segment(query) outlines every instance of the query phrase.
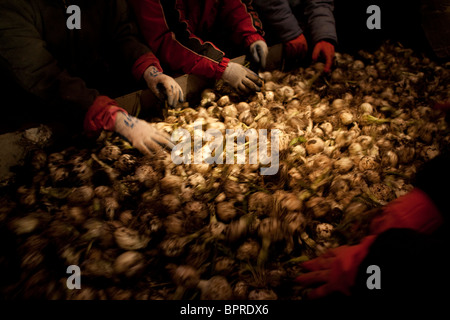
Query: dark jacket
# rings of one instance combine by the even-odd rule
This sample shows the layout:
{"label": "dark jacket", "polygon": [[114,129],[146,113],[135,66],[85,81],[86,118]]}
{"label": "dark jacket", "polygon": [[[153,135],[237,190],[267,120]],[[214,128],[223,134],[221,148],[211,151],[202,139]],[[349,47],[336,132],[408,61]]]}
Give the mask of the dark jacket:
{"label": "dark jacket", "polygon": [[[324,39],[334,44],[338,43],[335,26],[335,21],[333,13],[334,7],[334,0],[309,0],[301,1],[301,15],[297,14],[297,10],[294,11],[290,4],[290,0],[254,0],[246,2],[251,2],[263,24],[263,28],[266,33],[266,38],[274,43],[283,43],[294,39],[304,32],[301,26],[304,25],[307,32],[313,44]],[[300,21],[303,20],[301,16],[303,16],[305,21]]]}
{"label": "dark jacket", "polygon": [[[106,95],[118,94],[126,81],[121,81],[120,76],[127,75],[132,80],[132,67],[140,60],[142,70],[142,59],[147,66],[158,65],[158,61],[147,46],[139,39],[136,26],[131,22],[126,0],[98,0],[94,1],[84,0],[1,0],[0,5],[0,64],[2,71],[2,78],[7,77],[25,93],[30,95],[49,108],[63,108],[78,109],[85,112],[99,94]],[[71,14],[65,13],[68,5],[78,5],[81,11],[81,29],[69,30],[66,23]],[[139,72],[135,72],[137,77],[142,76]]]}

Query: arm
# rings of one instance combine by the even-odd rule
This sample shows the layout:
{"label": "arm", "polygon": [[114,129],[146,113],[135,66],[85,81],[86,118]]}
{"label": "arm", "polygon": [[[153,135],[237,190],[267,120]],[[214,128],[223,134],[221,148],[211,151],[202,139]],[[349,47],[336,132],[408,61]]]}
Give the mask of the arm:
{"label": "arm", "polygon": [[129,9],[125,0],[117,0],[114,7],[110,17],[110,22],[111,30],[109,31],[115,48],[117,48],[124,63],[130,67],[135,78],[139,81],[144,79],[148,86],[157,97],[163,100],[166,96],[169,106],[175,106],[179,102],[183,102],[183,94],[181,89],[174,79],[162,73],[162,69],[157,58],[143,42],[138,38],[137,27],[133,20],[131,19]]}
{"label": "arm", "polygon": [[194,35],[188,23],[185,19],[183,9],[175,7],[175,1],[137,0],[131,0],[130,2],[134,9],[143,34],[150,47],[158,56],[162,62],[168,65],[173,71],[182,71],[183,73],[200,75],[209,78],[220,79],[228,64],[229,60],[222,51],[215,47],[212,43],[203,41]]}
{"label": "arm", "polygon": [[261,21],[259,19],[258,15],[252,6],[252,1],[246,1],[246,4],[239,0],[229,0],[227,1],[223,1],[223,5],[220,10],[221,21],[225,23],[229,29],[234,30],[232,37],[233,41],[237,44],[248,48],[253,42],[260,40],[264,41]]}
{"label": "arm", "polygon": [[360,244],[352,246],[341,246],[330,250],[319,257],[302,264],[309,272],[298,276],[297,281],[305,285],[323,284],[310,292],[310,298],[316,298],[323,297],[333,292],[337,291],[349,294],[355,280],[360,265],[367,255],[372,245],[381,235],[385,235],[390,230],[399,229],[412,230],[421,234],[431,234],[444,225],[448,219],[447,213],[449,209],[447,190],[435,182],[436,176],[444,181],[448,180],[450,173],[448,169],[449,155],[443,154],[428,162],[418,173],[416,177],[415,188],[407,194],[396,199],[388,204],[383,208],[382,213],[373,220],[370,225],[370,234],[363,239]]}
{"label": "arm", "polygon": [[124,64],[130,67],[135,78],[139,81],[143,78],[144,72],[152,65],[162,72],[162,69],[158,59],[144,43],[140,40],[136,24],[134,22],[131,18],[129,8],[125,0],[117,0],[109,9],[111,10],[109,18],[109,21],[111,40],[114,45],[114,48],[117,48]]}
{"label": "arm", "polygon": [[337,38],[335,25],[335,21],[333,13],[334,9],[334,0],[310,0],[306,2],[305,11],[305,15],[307,19],[307,23],[310,30],[312,41],[315,44],[323,40],[327,41],[334,45],[337,43]]}
{"label": "arm", "polygon": [[2,1],[0,5],[0,47],[0,61],[10,73],[13,78],[21,87],[46,104],[52,106],[67,105],[77,108],[82,112],[86,112],[99,94],[96,90],[88,88],[82,79],[72,76],[58,64],[58,62],[46,48],[46,44],[35,25],[39,22],[40,17],[33,9],[28,1]]}
{"label": "arm", "polygon": [[252,3],[258,14],[264,22],[263,27],[270,30],[274,36],[276,41],[280,43],[286,42],[296,38],[304,32],[299,25],[298,21],[291,9],[287,0],[253,0]]}

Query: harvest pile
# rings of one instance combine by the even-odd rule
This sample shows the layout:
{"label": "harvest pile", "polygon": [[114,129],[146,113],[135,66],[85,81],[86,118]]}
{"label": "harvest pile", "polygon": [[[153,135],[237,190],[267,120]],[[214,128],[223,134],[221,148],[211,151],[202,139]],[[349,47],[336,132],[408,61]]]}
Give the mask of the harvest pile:
{"label": "harvest pile", "polygon": [[[36,150],[22,173],[26,179],[19,179],[1,199],[0,224],[12,234],[11,246],[16,245],[15,256],[20,269],[17,283],[4,289],[5,298],[89,299],[301,299],[304,289],[296,286],[292,280],[301,272],[299,262],[313,258],[329,248],[356,242],[365,235],[367,225],[386,203],[411,190],[414,176],[421,164],[436,156],[449,146],[449,132],[444,113],[431,109],[434,102],[450,99],[450,69],[397,44],[386,43],[376,52],[360,52],[355,56],[337,53],[334,72],[324,76],[322,62],[287,73],[279,71],[261,73],[265,85],[263,91],[249,97],[238,96],[220,83],[213,89],[204,90],[199,103],[166,111],[165,120],[156,122],[155,126],[170,133],[181,127],[195,135],[194,122],[201,124],[202,129],[280,129],[280,166],[276,175],[261,176],[258,164],[174,164],[168,152],[145,158],[120,137],[105,135],[93,146],[82,148],[71,146],[59,151]],[[68,290],[66,285],[68,265],[78,265],[81,270],[82,290]]]}

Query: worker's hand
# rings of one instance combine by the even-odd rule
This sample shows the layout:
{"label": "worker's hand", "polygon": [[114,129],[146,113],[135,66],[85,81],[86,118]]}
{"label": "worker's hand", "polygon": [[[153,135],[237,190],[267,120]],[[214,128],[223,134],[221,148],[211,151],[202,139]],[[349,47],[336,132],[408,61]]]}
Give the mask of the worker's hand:
{"label": "worker's hand", "polygon": [[161,72],[154,66],[150,66],[144,73],[144,78],[146,81],[148,86],[156,96],[162,100],[167,99],[168,106],[175,107],[179,101],[181,103],[184,101],[182,89],[179,85],[173,78],[166,75]]}
{"label": "worker's hand", "polygon": [[319,257],[302,263],[302,267],[310,271],[302,274],[296,278],[296,282],[306,287],[314,287],[314,289],[310,290],[306,296],[310,299],[322,298],[332,293],[339,292],[349,295],[351,287],[354,285],[359,266],[367,255],[370,246],[375,239],[375,236],[367,236],[360,244],[351,246],[345,245],[329,250]]}
{"label": "worker's hand", "polygon": [[251,44],[249,48],[250,50],[251,55],[255,63],[259,64],[260,68],[263,70],[265,70],[268,53],[268,48],[266,42],[262,40],[257,40]]}
{"label": "worker's hand", "polygon": [[237,63],[229,62],[222,76],[222,79],[229,84],[239,92],[242,93],[249,93],[253,91],[261,91],[262,81],[258,75],[249,69]]}
{"label": "worker's hand", "polygon": [[318,57],[322,57],[325,59],[325,63],[324,72],[330,72],[334,57],[335,53],[335,50],[334,45],[329,42],[325,41],[319,41],[315,46],[312,55],[312,61],[316,61],[320,58]]}
{"label": "worker's hand", "polygon": [[163,149],[172,149],[174,145],[167,134],[156,129],[149,123],[145,121],[129,115],[123,112],[117,112],[115,122],[115,131],[120,134],[125,138],[137,149],[145,155],[151,155]]}
{"label": "worker's hand", "polygon": [[284,43],[284,50],[286,59],[290,60],[301,59],[305,58],[306,55],[308,51],[308,46],[307,41],[303,33],[296,38]]}

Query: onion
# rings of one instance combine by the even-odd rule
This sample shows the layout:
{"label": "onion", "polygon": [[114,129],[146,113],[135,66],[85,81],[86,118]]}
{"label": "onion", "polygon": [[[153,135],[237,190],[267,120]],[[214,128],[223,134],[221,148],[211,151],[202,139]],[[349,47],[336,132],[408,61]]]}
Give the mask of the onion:
{"label": "onion", "polygon": [[98,154],[98,158],[101,160],[106,161],[113,161],[119,159],[122,153],[119,147],[114,145],[108,145],[104,147],[103,147]]}
{"label": "onion", "polygon": [[332,235],[332,233],[334,229],[333,225],[332,225],[328,223],[321,223],[317,225],[315,231],[318,238],[318,239],[323,240],[329,240]]}
{"label": "onion", "polygon": [[346,173],[352,169],[353,167],[353,161],[348,157],[342,157],[334,162],[334,166],[339,173]]}
{"label": "onion", "polygon": [[167,194],[165,195],[164,195],[161,202],[167,213],[172,214],[176,212],[180,209],[181,204],[180,201],[176,195],[171,194]]}
{"label": "onion", "polygon": [[332,101],[331,107],[332,107],[334,111],[339,111],[345,107],[346,105],[346,103],[344,99],[336,99]]}
{"label": "onion", "polygon": [[233,292],[231,287],[225,277],[221,276],[214,276],[207,280],[200,280],[197,287],[201,290],[201,294],[200,299],[203,300],[229,300],[233,298]]}
{"label": "onion", "polygon": [[230,100],[229,96],[225,95],[221,97],[217,100],[217,105],[220,107],[224,107],[228,105],[230,105]]}
{"label": "onion", "polygon": [[146,266],[143,254],[139,252],[133,251],[126,251],[117,257],[113,265],[114,272],[118,275],[122,275],[128,278],[134,277],[142,274]]}
{"label": "onion", "polygon": [[223,275],[227,275],[232,272],[235,262],[234,260],[228,257],[221,257],[217,259],[216,258],[214,265],[214,270],[215,272]]}
{"label": "onion", "polygon": [[179,265],[175,270],[173,275],[173,279],[175,283],[179,286],[180,286],[191,289],[197,287],[200,281],[200,276],[197,270],[192,267],[193,266],[185,265]]}
{"label": "onion", "polygon": [[248,211],[253,214],[257,216],[268,215],[271,213],[273,204],[273,199],[272,195],[262,192],[256,192],[252,194],[251,194],[248,201]]}
{"label": "onion", "polygon": [[14,219],[10,221],[9,226],[10,230],[12,230],[15,234],[20,235],[27,234],[32,232],[36,230],[40,223],[39,219],[36,217],[30,215],[24,217],[18,218],[14,218]]}
{"label": "onion", "polygon": [[354,121],[352,113],[348,112],[341,112],[339,116],[340,120],[343,125],[348,125],[352,123]]}
{"label": "onion", "polygon": [[306,142],[306,151],[311,155],[319,153],[323,151],[324,149],[324,143],[322,139],[318,138],[312,138]]}
{"label": "onion", "polygon": [[242,300],[246,300],[248,297],[248,289],[249,287],[245,281],[238,281],[235,285],[233,289],[233,295],[235,299]]}
{"label": "onion", "polygon": [[238,114],[238,112],[237,108],[233,105],[227,105],[223,107],[221,114],[221,116],[225,119],[228,117],[232,118],[236,118]]}
{"label": "onion", "polygon": [[82,186],[77,188],[73,188],[67,199],[68,199],[69,204],[78,205],[85,205],[91,202],[94,197],[95,194],[93,188],[90,186]]}
{"label": "onion", "polygon": [[206,100],[210,102],[213,101],[215,101],[216,97],[216,95],[213,90],[208,88],[208,89],[203,90],[201,94],[201,98]]}
{"label": "onion", "polygon": [[180,213],[176,214],[172,214],[166,217],[164,221],[164,223],[165,229],[168,234],[180,235],[185,233],[185,226],[184,228],[185,222],[185,216]]}
{"label": "onion", "polygon": [[239,113],[240,114],[244,112],[245,111],[251,111],[251,109],[250,105],[246,102],[239,102],[236,106],[236,108]]}
{"label": "onion", "polygon": [[161,189],[163,192],[170,193],[176,193],[180,191],[183,183],[183,179],[181,177],[173,175],[167,175],[160,181]]}
{"label": "onion", "polygon": [[258,256],[260,249],[260,244],[255,240],[250,238],[246,240],[243,244],[239,246],[236,253],[236,257],[238,260],[247,261],[251,261],[255,260]]}
{"label": "onion", "polygon": [[272,290],[270,289],[254,289],[249,293],[248,298],[250,300],[277,300],[278,298],[277,294]]}
{"label": "onion", "polygon": [[232,202],[224,201],[225,202],[221,202],[217,203],[216,208],[216,213],[219,219],[224,222],[229,222],[236,216],[237,212]]}
{"label": "onion", "polygon": [[124,227],[119,227],[114,233],[114,235],[117,245],[121,248],[125,250],[137,250],[145,248],[150,240],[151,239],[139,234],[138,231],[134,230]]}

